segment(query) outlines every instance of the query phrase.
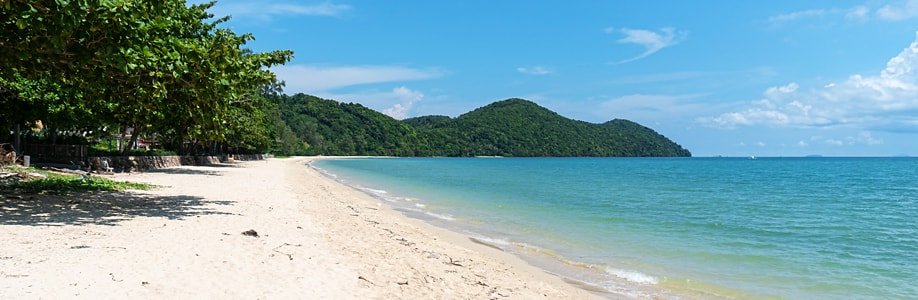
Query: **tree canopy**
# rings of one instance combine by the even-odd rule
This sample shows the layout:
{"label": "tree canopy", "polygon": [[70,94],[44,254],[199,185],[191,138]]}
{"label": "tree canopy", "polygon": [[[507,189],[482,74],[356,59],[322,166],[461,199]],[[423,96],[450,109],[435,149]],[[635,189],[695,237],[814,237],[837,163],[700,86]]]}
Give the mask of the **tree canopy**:
{"label": "tree canopy", "polygon": [[[1,102],[6,105],[24,109],[25,114],[12,110],[0,110],[0,120],[7,126],[40,120],[61,129],[96,131],[107,128],[132,127],[135,138],[143,132],[154,132],[182,149],[188,144],[224,143],[240,139],[269,140],[265,133],[249,128],[265,128],[268,121],[260,105],[266,105],[259,92],[262,88],[277,81],[267,68],[290,61],[292,51],[251,52],[244,46],[255,37],[250,34],[236,34],[232,30],[217,26],[229,18],[216,18],[207,11],[215,2],[188,6],[183,0],[146,1],[134,0],[66,0],[44,1],[8,0],[0,6],[0,88],[7,92]],[[234,141],[255,150],[266,143],[256,141]]]}

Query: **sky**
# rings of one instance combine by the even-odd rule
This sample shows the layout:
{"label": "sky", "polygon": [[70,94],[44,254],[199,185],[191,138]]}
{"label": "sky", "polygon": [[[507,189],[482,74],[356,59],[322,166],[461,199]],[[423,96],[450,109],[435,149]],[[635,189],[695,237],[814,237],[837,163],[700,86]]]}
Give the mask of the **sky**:
{"label": "sky", "polygon": [[248,45],[255,51],[294,50],[294,60],[273,70],[286,84],[285,93],[304,93],[345,102],[356,102],[399,119],[424,115],[458,115],[499,100],[518,98],[530,100],[570,118],[598,123],[614,119],[628,119],[648,126],[692,151],[695,156],[805,156],[877,156],[918,155],[918,0],[874,1],[366,1],[220,0],[210,12],[233,18],[224,25],[239,33],[253,33],[257,39]]}

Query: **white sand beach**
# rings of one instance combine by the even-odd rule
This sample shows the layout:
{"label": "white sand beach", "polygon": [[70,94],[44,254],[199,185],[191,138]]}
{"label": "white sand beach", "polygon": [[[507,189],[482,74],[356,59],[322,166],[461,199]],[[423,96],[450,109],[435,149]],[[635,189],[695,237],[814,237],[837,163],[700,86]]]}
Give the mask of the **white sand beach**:
{"label": "white sand beach", "polygon": [[[327,178],[305,165],[311,157],[244,162],[208,167],[175,167],[150,172],[114,175],[114,179],[151,183],[160,187],[152,190],[93,194],[89,196],[3,196],[0,220],[0,299],[137,299],[367,299],[584,299],[600,297],[529,265],[508,253],[470,241],[467,237],[401,215],[370,196]],[[257,237],[241,234],[249,230],[257,231]]]}

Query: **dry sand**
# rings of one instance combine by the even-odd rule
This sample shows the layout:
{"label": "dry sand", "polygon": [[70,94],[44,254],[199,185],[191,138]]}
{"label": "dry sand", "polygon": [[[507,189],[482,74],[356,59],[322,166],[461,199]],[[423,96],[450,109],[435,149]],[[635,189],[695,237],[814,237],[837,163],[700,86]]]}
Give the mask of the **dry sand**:
{"label": "dry sand", "polygon": [[[219,299],[523,299],[572,299],[597,298],[595,294],[576,288],[497,249],[470,242],[466,236],[437,228],[394,212],[370,196],[336,182],[305,166],[310,157],[247,162],[208,167],[179,167],[144,173],[116,175],[116,179],[151,183],[161,187],[152,190],[70,196],[2,197],[0,204],[0,299],[122,298]],[[258,238],[241,234],[246,230],[256,230]]]}

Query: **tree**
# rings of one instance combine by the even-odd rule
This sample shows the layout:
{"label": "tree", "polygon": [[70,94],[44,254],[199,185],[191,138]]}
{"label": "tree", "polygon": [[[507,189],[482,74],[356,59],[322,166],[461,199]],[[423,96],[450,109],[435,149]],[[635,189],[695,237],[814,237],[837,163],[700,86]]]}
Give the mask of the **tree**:
{"label": "tree", "polygon": [[[66,91],[70,96],[59,99],[58,112],[93,111],[96,121],[134,128],[130,146],[143,132],[150,131],[169,134],[180,149],[188,139],[213,145],[229,141],[227,133],[235,129],[237,133],[246,126],[254,126],[251,120],[263,118],[253,97],[262,86],[271,84],[276,80],[268,67],[290,61],[292,51],[275,51],[255,54],[243,47],[254,37],[249,34],[238,35],[228,29],[218,27],[227,17],[215,19],[207,11],[215,2],[188,6],[181,0],[150,1],[130,0],[31,1],[9,0],[0,5],[0,80],[0,86],[21,79]],[[252,128],[247,135],[235,134],[234,143],[244,137],[265,140],[264,134]],[[8,99],[31,99],[27,97],[12,97]],[[46,119],[49,114],[40,114],[39,118]]]}

